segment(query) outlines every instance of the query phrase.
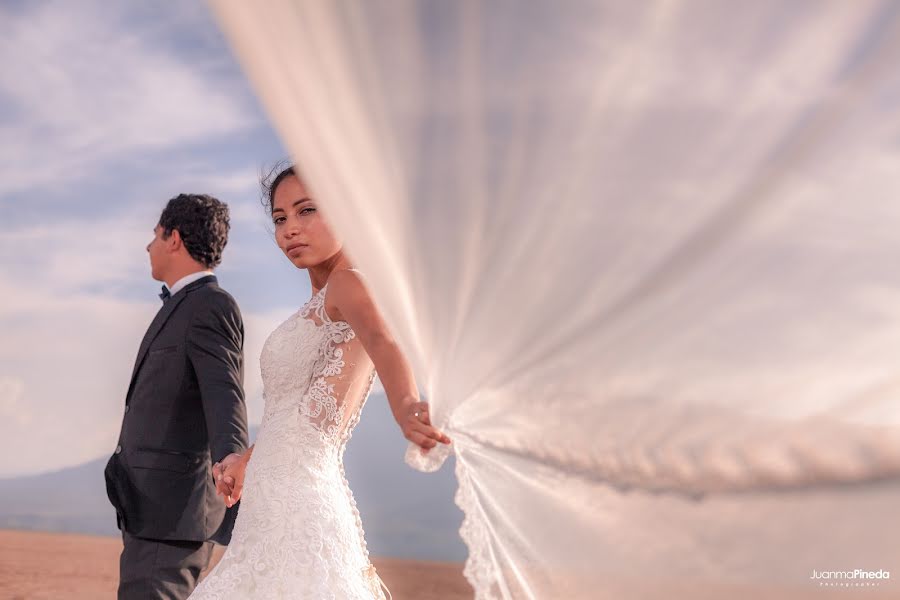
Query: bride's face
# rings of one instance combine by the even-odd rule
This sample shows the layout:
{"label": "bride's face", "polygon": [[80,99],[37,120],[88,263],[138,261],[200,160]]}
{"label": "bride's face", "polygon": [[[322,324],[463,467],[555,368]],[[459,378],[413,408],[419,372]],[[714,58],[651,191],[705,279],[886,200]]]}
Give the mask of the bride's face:
{"label": "bride's face", "polygon": [[288,176],[279,183],[274,193],[272,217],[275,228],[275,235],[278,245],[291,262],[299,268],[308,268],[326,261],[341,250],[341,244],[328,227],[317,208],[316,202],[311,199],[303,183],[295,176]]}

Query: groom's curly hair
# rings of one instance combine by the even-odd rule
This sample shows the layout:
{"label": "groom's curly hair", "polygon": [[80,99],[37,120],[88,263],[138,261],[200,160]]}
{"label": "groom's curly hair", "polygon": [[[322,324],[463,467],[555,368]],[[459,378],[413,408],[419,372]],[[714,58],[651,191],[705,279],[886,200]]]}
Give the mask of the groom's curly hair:
{"label": "groom's curly hair", "polygon": [[229,210],[226,204],[211,196],[203,194],[179,194],[168,202],[160,217],[159,224],[163,231],[163,237],[168,238],[174,229],[178,231],[186,249],[191,257],[210,269],[220,264],[230,228]]}

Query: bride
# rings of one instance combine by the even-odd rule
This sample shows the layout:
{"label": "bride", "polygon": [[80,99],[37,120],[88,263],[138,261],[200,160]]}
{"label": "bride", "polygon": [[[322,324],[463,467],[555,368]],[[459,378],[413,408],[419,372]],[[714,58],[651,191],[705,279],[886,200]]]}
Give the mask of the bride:
{"label": "bride", "polygon": [[344,475],[342,459],[345,446],[357,422],[377,371],[386,392],[392,413],[406,438],[426,450],[451,440],[431,425],[427,403],[420,402],[411,369],[383,321],[360,276],[343,252],[341,241],[332,233],[293,166],[278,172],[264,188],[279,247],[296,267],[307,270],[314,293],[308,302],[272,332],[264,345],[260,360],[264,388],[265,410],[255,445],[241,455],[232,454],[213,466],[218,490],[229,506],[242,499],[229,547],[219,563],[190,596],[191,600],[300,598],[309,599],[384,599],[383,584],[370,563],[358,510]]}

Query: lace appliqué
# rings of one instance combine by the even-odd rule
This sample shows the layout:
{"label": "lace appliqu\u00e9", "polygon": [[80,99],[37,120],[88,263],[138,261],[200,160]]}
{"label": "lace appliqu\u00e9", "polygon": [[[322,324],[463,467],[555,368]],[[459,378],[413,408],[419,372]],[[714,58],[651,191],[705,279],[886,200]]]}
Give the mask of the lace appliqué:
{"label": "lace appliqu\u00e9", "polygon": [[469,555],[464,568],[464,575],[476,591],[476,600],[499,600],[507,596],[500,587],[495,563],[491,555],[490,544],[490,536],[486,523],[486,518],[475,493],[474,486],[463,460],[456,460],[456,474],[459,485],[455,498],[455,502],[465,515],[459,531],[461,537],[469,550]]}
{"label": "lace appliqu\u00e9", "polygon": [[355,333],[346,321],[332,321],[325,310],[326,284],[299,313],[301,318],[310,319],[317,325],[325,329],[321,353],[316,362],[313,371],[315,379],[310,383],[305,399],[300,406],[301,415],[307,418],[326,438],[339,439],[343,437],[342,432],[351,428],[344,428],[345,417],[344,410],[346,403],[339,401],[333,380],[341,378],[345,367],[344,350],[340,345],[348,343],[356,337]]}

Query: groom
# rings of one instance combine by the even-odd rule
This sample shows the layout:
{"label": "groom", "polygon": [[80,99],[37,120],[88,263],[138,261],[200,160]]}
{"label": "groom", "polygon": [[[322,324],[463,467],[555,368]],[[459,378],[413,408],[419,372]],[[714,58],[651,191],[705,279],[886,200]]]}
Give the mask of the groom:
{"label": "groom", "polygon": [[116,514],[124,545],[120,560],[119,600],[185,599],[196,586],[199,574],[209,565],[213,543],[228,544],[237,506],[229,510],[217,496],[210,463],[231,464],[249,443],[243,391],[243,323],[235,299],[219,287],[212,269],[220,263],[229,228],[228,206],[207,195],[181,194],[168,202],[154,230],[154,238],[147,247],[154,279],[164,282],[160,296],[162,304],[140,344],[125,402],[123,421],[116,448],[105,469],[107,492]]}

